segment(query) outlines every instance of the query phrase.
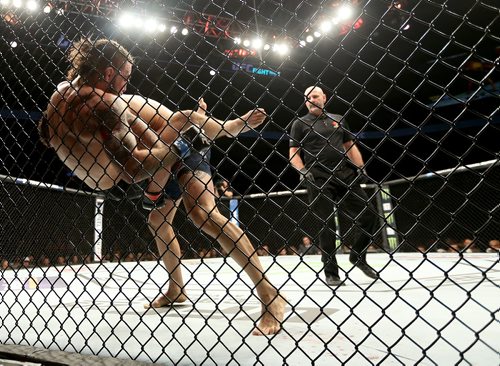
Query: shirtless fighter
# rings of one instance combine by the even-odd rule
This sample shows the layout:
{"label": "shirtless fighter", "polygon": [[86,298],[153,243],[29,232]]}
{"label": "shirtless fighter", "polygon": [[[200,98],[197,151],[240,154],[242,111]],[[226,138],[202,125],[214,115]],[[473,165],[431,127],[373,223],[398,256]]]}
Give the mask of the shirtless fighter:
{"label": "shirtless fighter", "polygon": [[[71,65],[66,81],[61,83],[51,97],[48,107],[39,125],[41,140],[47,146],[53,148],[60,159],[80,179],[92,189],[109,190],[120,182],[136,183],[150,178],[147,192],[164,187],[169,179],[172,165],[190,154],[190,150],[203,144],[200,134],[210,141],[223,136],[232,137],[260,125],[266,117],[264,109],[255,109],[236,119],[221,121],[190,110],[173,112],[158,102],[135,95],[124,95],[131,74],[134,60],[126,49],[115,41],[104,39],[93,41],[82,39],[74,44],[69,53]],[[262,271],[258,257],[249,255],[246,250],[233,250],[236,254],[238,263],[248,272],[247,268],[256,266],[260,275],[252,273],[251,278],[256,285],[263,309],[258,329],[260,334],[273,334],[280,330],[284,314],[285,301],[278,293],[277,289],[269,283]],[[190,133],[187,138],[182,132],[189,130],[195,125],[200,133]]]}

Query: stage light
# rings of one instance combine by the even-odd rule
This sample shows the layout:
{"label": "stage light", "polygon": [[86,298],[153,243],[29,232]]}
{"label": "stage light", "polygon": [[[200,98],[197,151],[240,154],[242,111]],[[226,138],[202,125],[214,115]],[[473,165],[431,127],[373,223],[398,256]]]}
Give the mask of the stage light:
{"label": "stage light", "polygon": [[216,74],[217,73],[213,70],[210,70],[209,74],[212,76],[215,76]]}
{"label": "stage light", "polygon": [[243,45],[246,47],[249,47],[251,43],[248,39],[246,39],[243,41]]}
{"label": "stage light", "polygon": [[34,0],[29,0],[28,2],[27,0],[26,6],[27,10],[31,11],[35,11],[39,6],[38,2]]}
{"label": "stage light", "polygon": [[144,29],[147,33],[151,33],[157,30],[158,26],[156,19],[150,19],[144,23]]}
{"label": "stage light", "polygon": [[262,48],[263,44],[263,43],[262,39],[258,38],[252,40],[252,48],[257,49],[258,49]]}
{"label": "stage light", "polygon": [[306,38],[306,40],[309,44],[310,43],[314,41],[314,37],[310,35],[309,34]]}
{"label": "stage light", "polygon": [[285,55],[289,52],[289,48],[288,45],[282,43],[280,44],[275,44],[273,47],[273,51],[274,51],[280,55]]}
{"label": "stage light", "polygon": [[329,21],[325,21],[321,23],[320,28],[322,32],[326,33],[330,31],[332,27],[332,23]]}
{"label": "stage light", "polygon": [[20,0],[13,0],[12,5],[17,8],[20,8],[22,5],[22,1]]}
{"label": "stage light", "polygon": [[314,37],[318,38],[321,37],[321,33],[317,31],[314,32]]}
{"label": "stage light", "polygon": [[265,51],[267,51],[272,47],[270,45],[266,43],[263,48],[264,48]]}
{"label": "stage light", "polygon": [[164,24],[159,24],[158,29],[160,32],[165,32],[166,30],[166,25]]}
{"label": "stage light", "polygon": [[236,44],[240,44],[241,42],[241,38],[237,37],[234,38],[234,43]]}
{"label": "stage light", "polygon": [[45,14],[49,14],[50,13],[52,9],[50,5],[46,5],[43,9],[43,11]]}
{"label": "stage light", "polygon": [[337,16],[339,19],[340,20],[346,20],[352,17],[352,16],[354,12],[352,7],[346,4],[340,7],[337,12]]}
{"label": "stage light", "polygon": [[135,24],[135,22],[131,14],[125,13],[119,19],[119,25],[125,28],[128,27],[132,26],[131,25]]}
{"label": "stage light", "polygon": [[181,32],[181,34],[185,36],[188,35],[189,31],[187,28],[183,28]]}
{"label": "stage light", "polygon": [[306,43],[306,41],[302,40],[300,41],[299,42],[299,46],[301,47],[305,47]]}
{"label": "stage light", "polygon": [[12,41],[11,40],[10,45],[12,48],[16,48],[18,45],[19,44],[15,41]]}
{"label": "stage light", "polygon": [[170,29],[170,33],[173,34],[177,33],[178,30],[176,26],[172,26]]}

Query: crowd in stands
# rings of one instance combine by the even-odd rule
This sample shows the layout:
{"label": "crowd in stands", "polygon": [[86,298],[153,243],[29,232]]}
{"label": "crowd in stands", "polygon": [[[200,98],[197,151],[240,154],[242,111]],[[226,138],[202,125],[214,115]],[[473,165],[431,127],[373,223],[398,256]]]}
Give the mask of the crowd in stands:
{"label": "crowd in stands", "polygon": [[[17,256],[12,262],[5,258],[0,258],[0,270],[40,267],[63,266],[71,265],[75,266],[93,263],[94,259],[92,254],[80,255],[65,256],[61,255],[51,258],[45,255],[36,258],[32,255],[23,258]],[[447,239],[443,244],[431,246],[419,245],[415,248],[417,252],[428,253],[428,252],[449,253],[473,253],[484,252],[491,253],[500,252],[500,240],[490,240],[486,248],[477,244],[471,239],[457,240]],[[312,243],[310,237],[304,236],[301,243],[296,246],[284,246],[271,250],[269,245],[264,243],[260,245],[256,248],[256,254],[260,256],[309,255],[319,255],[321,252],[318,246]],[[107,253],[102,259],[102,263],[120,262],[158,261],[159,257],[157,253],[148,250],[143,252],[129,252],[124,254],[120,251],[115,251],[112,253]],[[205,259],[223,257],[227,256],[222,249],[213,247],[208,249],[204,248],[197,250],[190,247],[182,252],[182,259]],[[370,246],[369,252],[382,252],[383,250],[374,246]],[[343,247],[342,252],[348,252],[348,249]]]}

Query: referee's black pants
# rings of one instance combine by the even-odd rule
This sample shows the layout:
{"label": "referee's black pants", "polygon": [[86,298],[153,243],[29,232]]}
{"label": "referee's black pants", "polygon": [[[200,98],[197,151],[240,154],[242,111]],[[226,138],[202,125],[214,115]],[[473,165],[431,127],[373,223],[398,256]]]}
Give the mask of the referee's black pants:
{"label": "referee's black pants", "polygon": [[315,180],[314,184],[308,182],[307,187],[311,211],[320,219],[322,227],[319,236],[319,240],[322,251],[322,259],[326,276],[339,276],[339,269],[335,256],[336,248],[336,233],[335,212],[336,208],[340,216],[344,215],[350,224],[349,230],[354,230],[354,237],[351,249],[350,261],[354,263],[358,261],[366,261],[366,251],[377,229],[379,220],[375,207],[370,203],[367,195],[358,182],[354,170],[350,169],[330,174],[314,171],[313,175]]}

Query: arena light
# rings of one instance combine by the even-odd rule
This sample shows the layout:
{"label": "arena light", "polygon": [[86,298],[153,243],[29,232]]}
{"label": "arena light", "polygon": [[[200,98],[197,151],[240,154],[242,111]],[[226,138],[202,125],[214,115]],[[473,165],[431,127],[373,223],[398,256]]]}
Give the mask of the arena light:
{"label": "arena light", "polygon": [[19,44],[15,41],[11,41],[10,44],[11,48],[16,48],[18,45]]}
{"label": "arena light", "polygon": [[349,5],[345,4],[338,9],[337,14],[337,18],[342,21],[345,20],[347,20],[351,18],[354,12],[353,8]]}
{"label": "arena light", "polygon": [[183,28],[181,32],[182,35],[184,36],[188,35],[189,31],[187,28]]}
{"label": "arena light", "polygon": [[266,43],[263,48],[266,52],[267,51],[272,47],[270,45]]}
{"label": "arena light", "polygon": [[243,46],[248,47],[249,47],[251,43],[250,40],[246,39],[243,41]]}
{"label": "arena light", "polygon": [[253,39],[251,44],[254,49],[258,49],[262,48],[263,44],[263,40],[259,38],[254,38],[256,39]]}
{"label": "arena light", "polygon": [[329,32],[332,28],[332,23],[329,21],[323,21],[320,26],[320,30],[324,33],[325,33]]}
{"label": "arena light", "polygon": [[19,8],[22,7],[22,1],[20,0],[13,0],[12,4],[15,8]]}
{"label": "arena light", "polygon": [[299,41],[299,46],[301,47],[305,47],[306,45],[306,41],[302,40]]}
{"label": "arena light", "polygon": [[28,0],[26,4],[26,7],[28,11],[34,11],[38,9],[39,5],[37,1],[33,0]]}
{"label": "arena light", "polygon": [[7,6],[10,4],[10,0],[0,0],[0,5]]}
{"label": "arena light", "polygon": [[122,14],[122,15],[119,19],[119,25],[125,28],[132,26],[134,23],[135,25],[135,20],[133,16],[131,14],[125,13],[126,14]]}
{"label": "arena light", "polygon": [[241,44],[241,38],[237,37],[234,38],[234,43],[238,45],[239,44]]}
{"label": "arena light", "polygon": [[319,38],[321,37],[321,33],[317,31],[316,31],[313,33],[314,37]]}
{"label": "arena light", "polygon": [[287,44],[282,43],[278,43],[273,46],[273,51],[274,51],[280,55],[283,55],[281,56],[288,54],[289,50],[289,48]]}
{"label": "arena light", "polygon": [[216,75],[216,71],[212,70],[210,70],[209,73],[211,76],[215,76]]}
{"label": "arena light", "polygon": [[306,38],[306,42],[310,43],[314,41],[314,37],[310,35],[309,34]]}
{"label": "arena light", "polygon": [[164,32],[166,31],[166,25],[164,24],[159,24],[158,29],[159,31],[163,33]]}
{"label": "arena light", "polygon": [[178,32],[178,28],[176,26],[172,26],[170,29],[170,33],[172,34],[176,34]]}
{"label": "arena light", "polygon": [[43,9],[43,11],[45,14],[49,14],[50,13],[52,9],[50,5],[46,5]]}
{"label": "arena light", "polygon": [[152,33],[158,30],[158,23],[155,18],[151,18],[144,23],[144,30],[148,33]]}

